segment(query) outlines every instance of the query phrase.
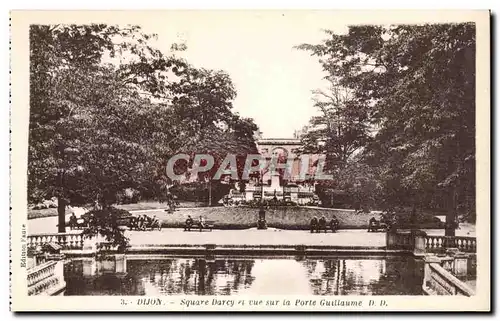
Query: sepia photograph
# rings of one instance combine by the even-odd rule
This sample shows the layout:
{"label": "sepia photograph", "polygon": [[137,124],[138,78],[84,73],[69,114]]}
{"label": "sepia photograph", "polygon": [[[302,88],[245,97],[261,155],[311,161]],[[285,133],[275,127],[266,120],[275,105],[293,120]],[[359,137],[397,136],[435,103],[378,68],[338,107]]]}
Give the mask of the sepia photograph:
{"label": "sepia photograph", "polygon": [[392,297],[410,307],[415,296],[415,309],[433,309],[432,300],[446,299],[443,310],[461,309],[454,302],[463,302],[469,310],[488,310],[490,293],[489,238],[489,73],[489,47],[489,11],[416,12],[408,21],[393,13],[314,11],[199,11],[111,12],[12,12],[12,62],[19,62],[11,106],[13,143],[11,227],[13,286],[16,310],[29,310],[45,304],[50,311],[78,305],[80,310],[264,310],[397,310],[405,306],[391,302]]}

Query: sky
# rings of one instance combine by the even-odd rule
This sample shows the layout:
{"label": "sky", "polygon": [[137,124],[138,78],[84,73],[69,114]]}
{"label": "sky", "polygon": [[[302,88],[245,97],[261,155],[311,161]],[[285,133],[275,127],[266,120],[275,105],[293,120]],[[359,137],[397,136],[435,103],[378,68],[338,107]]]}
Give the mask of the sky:
{"label": "sky", "polygon": [[229,74],[236,88],[237,96],[234,102],[234,111],[245,117],[253,118],[261,131],[264,138],[292,138],[295,131],[308,124],[309,118],[318,113],[313,106],[311,91],[325,86],[323,78],[325,74],[322,70],[317,57],[310,56],[308,52],[297,50],[292,47],[305,43],[316,44],[327,37],[321,29],[328,29],[341,32],[347,29],[345,25],[336,23],[332,16],[318,12],[305,14],[273,12],[260,13],[244,12],[237,14],[233,12],[208,14],[189,15],[189,19],[174,18],[154,19],[141,23],[144,32],[158,34],[158,39],[155,45],[165,53],[169,51],[172,43],[186,43],[187,50],[179,54],[196,67],[223,70]]}

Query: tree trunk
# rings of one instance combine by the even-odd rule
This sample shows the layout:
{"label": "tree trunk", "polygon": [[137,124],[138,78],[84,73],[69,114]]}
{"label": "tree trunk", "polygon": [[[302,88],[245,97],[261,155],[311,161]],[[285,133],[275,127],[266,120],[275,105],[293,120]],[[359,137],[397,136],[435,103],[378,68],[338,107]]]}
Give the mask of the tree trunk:
{"label": "tree trunk", "polygon": [[450,206],[446,216],[445,231],[445,236],[455,236],[455,231],[456,225],[455,227],[456,219],[456,207],[457,202],[456,187],[454,187],[452,192],[451,199],[451,206]]}
{"label": "tree trunk", "polygon": [[65,211],[66,203],[63,197],[58,197],[58,233],[64,233],[66,232],[65,219]]}
{"label": "tree trunk", "polygon": [[411,230],[414,231],[416,230],[417,226],[417,213],[416,204],[414,201],[412,208],[411,216],[410,218],[410,222]]}
{"label": "tree trunk", "polygon": [[212,195],[211,180],[209,180],[208,185],[209,195],[208,204],[209,208],[212,204]]}

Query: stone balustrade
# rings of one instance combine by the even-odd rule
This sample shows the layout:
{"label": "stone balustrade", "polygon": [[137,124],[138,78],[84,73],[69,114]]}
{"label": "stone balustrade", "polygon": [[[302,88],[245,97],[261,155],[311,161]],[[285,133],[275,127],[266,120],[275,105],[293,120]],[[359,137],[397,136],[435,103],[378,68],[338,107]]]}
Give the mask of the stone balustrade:
{"label": "stone balustrade", "polygon": [[84,236],[80,233],[47,233],[43,234],[28,235],[28,248],[32,249],[36,249],[37,247],[42,246],[49,243],[53,243],[57,244],[61,246],[65,249],[82,249],[84,242]]}
{"label": "stone balustrade", "polygon": [[387,249],[394,250],[404,250],[411,251],[416,255],[423,255],[426,253],[434,253],[439,252],[444,253],[448,249],[454,248],[461,252],[470,253],[475,253],[476,249],[476,237],[448,236],[427,235],[420,231],[388,231],[386,238],[386,243]]}
{"label": "stone balustrade", "polygon": [[[471,296],[475,295],[474,291],[468,287],[465,283],[460,280],[444,268],[440,259],[436,257],[428,257],[425,259],[424,278],[422,288],[425,294],[430,295],[450,295]],[[445,262],[445,264],[449,264],[451,262]]]}
{"label": "stone balustrade", "polygon": [[66,288],[66,284],[64,280],[63,261],[49,261],[27,270],[28,295],[56,295]]}
{"label": "stone balustrade", "polygon": [[463,252],[476,252],[476,247],[477,245],[475,237],[448,236],[441,236],[429,235],[425,237],[425,247],[428,252],[438,252],[443,250],[447,248],[457,248]]}
{"label": "stone balustrade", "polygon": [[387,249],[396,250],[405,250],[412,251],[414,247],[414,243],[413,236],[410,232],[401,232],[389,231],[386,236],[386,243]]}

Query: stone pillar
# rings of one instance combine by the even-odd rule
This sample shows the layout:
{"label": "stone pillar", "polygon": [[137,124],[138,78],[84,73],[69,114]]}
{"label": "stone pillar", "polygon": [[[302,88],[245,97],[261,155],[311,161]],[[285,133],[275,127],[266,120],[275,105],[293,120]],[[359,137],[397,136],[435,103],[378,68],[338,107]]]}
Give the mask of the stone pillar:
{"label": "stone pillar", "polygon": [[281,191],[280,180],[279,174],[276,174],[271,177],[271,185],[270,190],[275,191]]}
{"label": "stone pillar", "polygon": [[115,271],[117,276],[125,276],[127,273],[127,261],[125,255],[126,254],[116,254],[115,257]]}
{"label": "stone pillar", "polygon": [[386,248],[389,249],[393,249],[397,248],[397,236],[395,232],[391,231],[387,231],[386,236]]}
{"label": "stone pillar", "polygon": [[468,256],[464,253],[458,253],[454,255],[453,274],[458,277],[462,276],[466,276],[468,271],[467,272],[468,262]]}
{"label": "stone pillar", "polygon": [[409,241],[412,243],[413,247],[413,252],[415,256],[421,256],[425,255],[426,251],[426,244],[425,246],[426,238],[427,234],[423,231],[419,230],[415,230],[411,232],[410,237],[413,238]]}
{"label": "stone pillar", "polygon": [[54,268],[54,275],[58,277],[58,279],[64,282],[64,262],[61,260],[57,262]]}
{"label": "stone pillar", "polygon": [[425,264],[424,267],[424,275],[422,287],[425,291],[428,288],[428,284],[431,280],[431,273],[430,264],[432,263],[436,263],[440,264],[442,262],[441,261],[438,257],[434,256],[426,256],[424,260]]}
{"label": "stone pillar", "polygon": [[259,217],[257,223],[257,229],[261,230],[263,229],[267,229],[266,214],[265,209],[261,207],[259,211]]}
{"label": "stone pillar", "polygon": [[82,270],[83,276],[92,276],[96,275],[97,271],[97,263],[95,259],[93,258],[87,258],[82,260]]}
{"label": "stone pillar", "polygon": [[414,237],[414,245],[413,254],[416,256],[424,256],[426,251],[425,242],[425,236],[416,234]]}

